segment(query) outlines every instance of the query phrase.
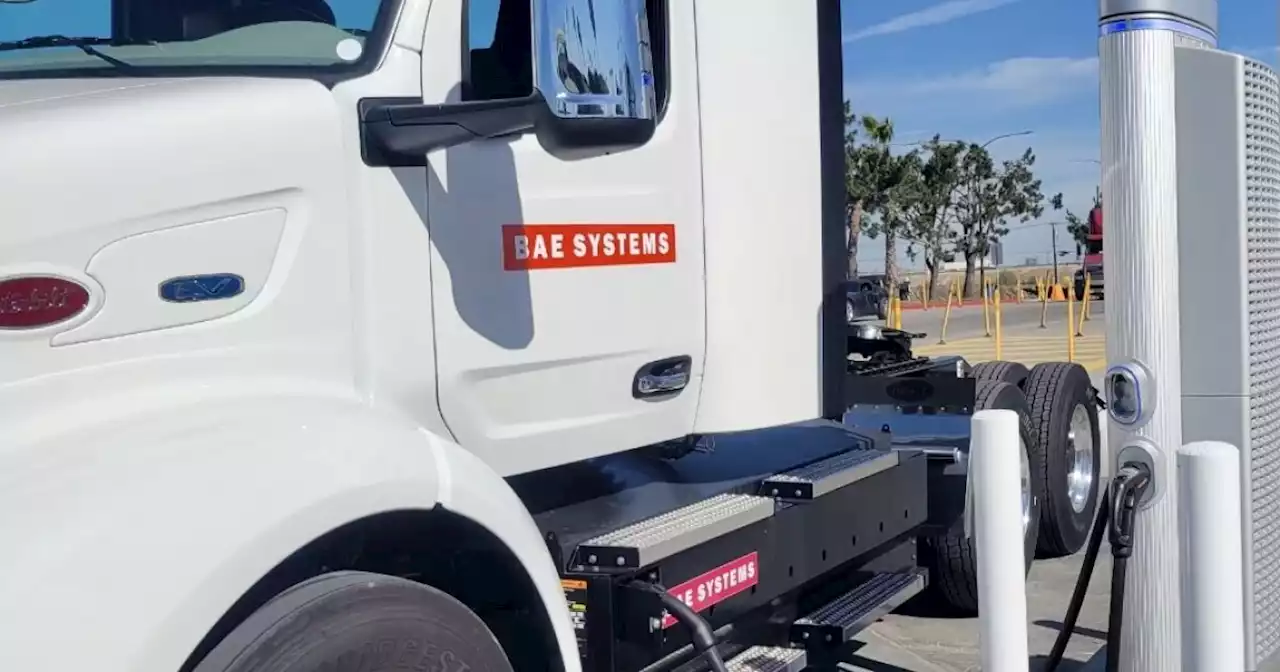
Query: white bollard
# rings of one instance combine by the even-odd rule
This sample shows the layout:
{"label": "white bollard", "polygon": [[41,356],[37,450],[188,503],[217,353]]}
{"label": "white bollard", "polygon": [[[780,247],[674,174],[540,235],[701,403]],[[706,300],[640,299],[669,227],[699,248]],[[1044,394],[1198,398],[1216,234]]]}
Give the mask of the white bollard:
{"label": "white bollard", "polygon": [[1190,672],[1245,669],[1243,574],[1243,539],[1241,501],[1241,462],[1238,448],[1224,442],[1205,441],[1187,444],[1178,451],[1179,524],[1181,541],[1183,669]]}
{"label": "white bollard", "polygon": [[979,634],[982,668],[985,672],[1026,672],[1029,666],[1024,546],[1021,493],[1021,473],[1019,415],[1013,410],[985,410],[975,413],[971,421],[970,466],[972,473],[978,593],[980,609]]}

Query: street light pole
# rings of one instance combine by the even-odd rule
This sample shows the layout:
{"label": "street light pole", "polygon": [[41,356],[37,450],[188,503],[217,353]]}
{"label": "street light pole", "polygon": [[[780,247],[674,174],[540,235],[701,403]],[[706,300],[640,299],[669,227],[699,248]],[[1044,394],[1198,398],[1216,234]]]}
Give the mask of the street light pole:
{"label": "street light pole", "polygon": [[[1002,134],[992,137],[979,146],[984,150],[990,145],[999,140],[1014,137],[1030,135],[1035,132],[1031,130],[1020,131]],[[986,293],[985,272],[987,263],[988,249],[987,254],[983,254],[979,259],[980,292]],[[984,240],[982,247],[985,251],[990,246],[990,240]]]}
{"label": "street light pole", "polygon": [[1057,222],[1055,221],[1050,223],[1051,230],[1052,246],[1053,273],[1055,282],[1060,281],[1058,261],[1058,253],[1056,231]]}

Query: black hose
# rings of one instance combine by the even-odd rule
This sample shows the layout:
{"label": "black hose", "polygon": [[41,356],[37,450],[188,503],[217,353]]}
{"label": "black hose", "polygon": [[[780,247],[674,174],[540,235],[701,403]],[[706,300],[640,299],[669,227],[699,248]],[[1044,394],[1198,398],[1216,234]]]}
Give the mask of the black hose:
{"label": "black hose", "polygon": [[1077,623],[1096,563],[1103,537],[1106,533],[1110,515],[1110,489],[1104,489],[1101,501],[1096,514],[1082,563],[1082,567],[1076,583],[1059,633],[1044,668],[1045,672],[1052,672],[1058,668],[1064,657],[1067,646]]}
{"label": "black hose", "polygon": [[1127,570],[1127,557],[1114,557],[1113,561],[1110,594],[1110,610],[1107,635],[1107,651],[1105,663],[1105,672],[1118,672],[1119,668],[1121,640],[1123,618],[1125,582]]}
{"label": "black hose", "polygon": [[682,600],[669,594],[665,588],[659,584],[646,582],[633,582],[632,586],[654,594],[672,616],[689,630],[691,641],[695,649],[708,664],[711,672],[728,672],[716,646],[716,638],[709,624]]}
{"label": "black hose", "polygon": [[1109,533],[1113,560],[1111,578],[1105,671],[1118,672],[1121,644],[1127,562],[1132,553],[1135,516],[1138,501],[1151,482],[1151,474],[1146,464],[1130,463],[1122,466],[1108,490],[1104,491],[1091,532],[1084,560],[1059,634],[1044,669],[1048,672],[1056,670],[1062,661],[1067,644],[1074,631],[1097,559],[1104,532]]}

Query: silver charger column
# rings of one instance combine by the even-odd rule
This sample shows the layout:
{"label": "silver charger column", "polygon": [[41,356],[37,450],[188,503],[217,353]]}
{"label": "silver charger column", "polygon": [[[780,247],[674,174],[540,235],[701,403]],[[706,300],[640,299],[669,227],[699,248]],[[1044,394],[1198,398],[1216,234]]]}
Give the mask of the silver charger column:
{"label": "silver charger column", "polygon": [[1136,518],[1134,552],[1128,568],[1121,650],[1106,653],[1119,658],[1119,669],[1128,672],[1180,672],[1182,668],[1176,454],[1182,443],[1178,240],[1178,194],[1175,77],[1175,46],[1190,42],[1210,46],[1216,44],[1217,0],[1100,0],[1101,164],[1106,225],[1104,231],[1107,283],[1106,311],[1108,370],[1104,393],[1109,402],[1109,445],[1117,465],[1138,460],[1152,469],[1152,487]]}

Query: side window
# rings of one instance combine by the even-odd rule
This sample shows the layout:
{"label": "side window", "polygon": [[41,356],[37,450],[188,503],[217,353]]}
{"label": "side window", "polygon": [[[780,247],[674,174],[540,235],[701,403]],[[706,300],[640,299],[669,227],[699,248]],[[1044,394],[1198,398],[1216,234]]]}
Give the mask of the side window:
{"label": "side window", "polygon": [[[467,46],[463,61],[463,95],[465,100],[488,100],[529,96],[533,90],[532,61],[532,17],[530,0],[469,0],[464,29]],[[669,79],[667,0],[646,0],[646,11],[650,33],[653,75],[659,115],[665,110],[668,101]],[[594,0],[605,3],[611,0]]]}

